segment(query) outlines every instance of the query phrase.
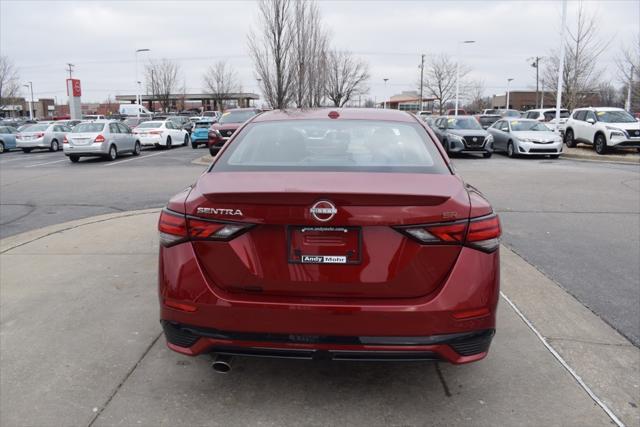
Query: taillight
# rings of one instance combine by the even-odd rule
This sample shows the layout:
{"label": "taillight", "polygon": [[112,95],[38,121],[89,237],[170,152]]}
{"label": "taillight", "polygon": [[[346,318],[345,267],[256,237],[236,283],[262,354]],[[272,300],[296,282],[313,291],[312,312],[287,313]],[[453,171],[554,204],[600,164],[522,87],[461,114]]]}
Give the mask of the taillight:
{"label": "taillight", "polygon": [[486,252],[494,252],[499,246],[499,238],[501,235],[501,227],[499,219],[497,215],[490,215],[492,216],[483,217],[476,219],[470,221],[466,240],[467,245]]}
{"label": "taillight", "polygon": [[67,136],[64,136],[63,140],[63,144],[68,144],[69,142]]}
{"label": "taillight", "polygon": [[162,131],[151,131],[147,133],[155,135],[161,135],[162,133]]}
{"label": "taillight", "polygon": [[499,246],[499,238],[501,234],[501,229],[499,219],[496,214],[484,217],[449,223],[430,224],[417,226],[401,227],[396,228],[397,230],[422,244],[457,245],[465,245],[486,252],[494,252]]}
{"label": "taillight", "polygon": [[95,138],[94,142],[99,143],[103,142],[105,141],[105,137],[101,134],[100,134]]}
{"label": "taillight", "polygon": [[35,138],[40,138],[44,137],[44,133],[37,133],[36,135],[35,133]]}
{"label": "taillight", "polygon": [[160,243],[166,247],[189,240],[216,240],[225,241],[236,237],[253,226],[253,224],[220,222],[189,217],[164,209],[160,216],[158,227],[160,234]]}

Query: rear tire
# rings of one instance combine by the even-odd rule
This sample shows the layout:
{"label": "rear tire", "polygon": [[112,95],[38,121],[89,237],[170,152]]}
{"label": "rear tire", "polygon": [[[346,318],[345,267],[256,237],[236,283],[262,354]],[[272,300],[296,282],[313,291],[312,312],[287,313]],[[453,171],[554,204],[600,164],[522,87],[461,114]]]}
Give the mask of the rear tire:
{"label": "rear tire", "polygon": [[59,145],[58,141],[54,139],[53,141],[52,139],[50,146],[49,151],[53,152],[57,152],[59,149]]}
{"label": "rear tire", "polygon": [[70,155],[69,158],[72,163],[75,163],[79,162],[79,156],[75,155]]}
{"label": "rear tire", "polygon": [[117,147],[116,149],[115,145],[111,145],[109,149],[109,151],[107,155],[107,160],[110,161],[114,161],[116,158],[117,160]]}
{"label": "rear tire", "polygon": [[24,148],[21,150],[25,153],[29,153],[33,150],[30,148]]}
{"label": "rear tire", "polygon": [[133,156],[139,156],[141,153],[141,144],[138,142],[136,142],[134,146],[134,149],[132,153]]}
{"label": "rear tire", "polygon": [[170,150],[172,147],[172,141],[170,136],[168,136],[166,142],[166,147],[164,147],[168,150]]}
{"label": "rear tire", "polygon": [[508,143],[507,150],[507,156],[510,158],[514,158],[516,157],[516,153],[515,153],[513,144],[510,140]]}
{"label": "rear tire", "polygon": [[0,142],[0,153],[4,153],[5,149],[4,143],[1,140]]}
{"label": "rear tire", "polygon": [[601,134],[597,134],[594,141],[594,148],[597,154],[602,155],[606,154],[608,150],[608,149],[605,136]]}
{"label": "rear tire", "polygon": [[220,149],[212,146],[208,148],[211,156],[215,157],[217,154],[219,150]]}
{"label": "rear tire", "polygon": [[192,149],[196,149],[198,148],[198,144],[192,140],[191,143],[191,145]]}
{"label": "rear tire", "polygon": [[576,147],[577,144],[574,138],[574,134],[572,130],[570,129],[566,131],[564,141],[567,147],[572,148]]}
{"label": "rear tire", "polygon": [[189,143],[190,138],[189,135],[185,135],[184,141],[182,145],[185,146],[187,146]]}

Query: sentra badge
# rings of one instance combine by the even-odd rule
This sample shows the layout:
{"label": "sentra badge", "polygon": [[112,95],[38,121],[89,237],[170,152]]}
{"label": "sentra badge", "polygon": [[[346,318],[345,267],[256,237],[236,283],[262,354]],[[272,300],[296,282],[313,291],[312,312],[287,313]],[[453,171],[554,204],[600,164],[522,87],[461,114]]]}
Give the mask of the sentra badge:
{"label": "sentra badge", "polygon": [[209,214],[220,215],[239,216],[243,216],[241,209],[223,208],[197,207],[197,214]]}

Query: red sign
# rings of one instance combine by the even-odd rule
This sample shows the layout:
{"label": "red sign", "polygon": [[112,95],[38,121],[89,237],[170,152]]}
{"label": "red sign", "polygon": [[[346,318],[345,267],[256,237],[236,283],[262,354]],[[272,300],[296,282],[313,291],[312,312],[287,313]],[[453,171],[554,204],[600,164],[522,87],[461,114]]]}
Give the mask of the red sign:
{"label": "red sign", "polygon": [[80,97],[81,95],[81,87],[80,80],[78,79],[67,79],[67,95],[69,95],[69,82],[71,82],[72,92],[72,96],[75,97]]}

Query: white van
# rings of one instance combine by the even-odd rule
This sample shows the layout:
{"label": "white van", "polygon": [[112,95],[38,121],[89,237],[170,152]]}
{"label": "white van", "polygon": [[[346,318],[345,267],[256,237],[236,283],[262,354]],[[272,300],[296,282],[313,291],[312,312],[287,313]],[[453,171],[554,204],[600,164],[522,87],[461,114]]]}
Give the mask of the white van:
{"label": "white van", "polygon": [[119,110],[119,114],[125,116],[136,116],[139,114],[142,116],[150,116],[153,114],[143,106],[138,104],[120,104]]}

